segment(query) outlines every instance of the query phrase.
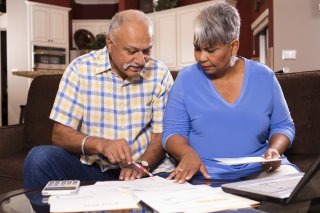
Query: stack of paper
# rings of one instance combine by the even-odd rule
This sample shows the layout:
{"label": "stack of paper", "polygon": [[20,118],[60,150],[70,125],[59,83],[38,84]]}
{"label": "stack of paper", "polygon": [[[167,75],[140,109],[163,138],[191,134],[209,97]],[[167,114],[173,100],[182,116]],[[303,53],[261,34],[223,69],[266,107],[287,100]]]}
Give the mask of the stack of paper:
{"label": "stack of paper", "polygon": [[250,208],[259,204],[259,202],[237,196],[233,195],[223,192],[221,188],[213,188],[209,186],[205,185],[198,185],[194,186],[192,190],[180,190],[176,191],[159,193],[151,192],[137,192],[136,195],[144,202],[155,210],[159,212],[167,212],[165,213],[174,212],[211,212],[224,210],[229,209]]}
{"label": "stack of paper", "polygon": [[219,188],[214,188],[204,185],[192,185],[188,183],[182,184],[174,183],[173,181],[155,176],[131,181],[112,181],[98,182],[94,185],[80,187],[78,194],[74,195],[52,196],[49,198],[50,212],[72,212],[95,211],[123,209],[134,209],[139,208],[138,203],[142,201],[159,212],[209,212],[235,208],[242,208],[251,207],[259,204],[258,202],[244,198],[225,193]]}

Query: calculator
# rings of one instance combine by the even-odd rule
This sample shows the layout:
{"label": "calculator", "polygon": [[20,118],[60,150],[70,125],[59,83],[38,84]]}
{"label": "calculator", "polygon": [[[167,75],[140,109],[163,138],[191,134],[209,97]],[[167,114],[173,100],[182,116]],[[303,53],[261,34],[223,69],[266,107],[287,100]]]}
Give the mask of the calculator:
{"label": "calculator", "polygon": [[60,195],[64,195],[75,194],[78,192],[80,185],[80,181],[78,180],[52,180],[48,182],[44,188],[43,187],[42,194],[43,196]]}

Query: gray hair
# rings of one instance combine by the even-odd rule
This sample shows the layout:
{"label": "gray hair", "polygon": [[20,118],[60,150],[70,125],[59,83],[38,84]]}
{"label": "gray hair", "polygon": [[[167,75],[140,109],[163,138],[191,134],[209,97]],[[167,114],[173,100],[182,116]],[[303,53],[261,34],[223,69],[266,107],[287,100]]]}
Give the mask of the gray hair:
{"label": "gray hair", "polygon": [[209,5],[205,8],[201,10],[200,14],[196,17],[195,24],[194,41],[194,45],[199,47],[208,46],[214,46],[218,44],[228,44],[235,39],[239,39],[240,31],[240,17],[237,9],[232,6],[222,2],[218,2]]}
{"label": "gray hair", "polygon": [[116,33],[124,23],[131,21],[140,22],[138,23],[144,24],[152,29],[153,29],[153,24],[151,20],[146,14],[139,10],[129,9],[131,10],[126,10],[116,13],[111,20],[110,26],[109,29],[109,36],[112,40],[115,32]]}

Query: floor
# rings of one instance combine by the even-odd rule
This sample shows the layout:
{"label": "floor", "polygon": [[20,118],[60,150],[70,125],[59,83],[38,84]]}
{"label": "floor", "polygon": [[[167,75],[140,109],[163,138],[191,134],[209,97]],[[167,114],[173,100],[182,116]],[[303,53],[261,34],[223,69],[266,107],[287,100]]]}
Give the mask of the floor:
{"label": "floor", "polygon": [[4,201],[0,208],[0,212],[7,213],[17,213],[21,212],[28,213],[35,213],[32,208],[30,204],[28,204],[29,202],[28,198],[24,195],[20,195],[18,196],[17,196],[8,200]]}

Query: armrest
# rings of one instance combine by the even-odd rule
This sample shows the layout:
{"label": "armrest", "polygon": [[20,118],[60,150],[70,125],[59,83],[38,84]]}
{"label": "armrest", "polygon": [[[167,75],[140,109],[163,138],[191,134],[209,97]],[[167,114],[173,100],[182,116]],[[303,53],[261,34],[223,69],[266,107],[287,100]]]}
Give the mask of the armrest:
{"label": "armrest", "polygon": [[16,125],[12,125],[1,127],[0,128],[0,156],[3,157],[19,152],[24,149],[24,125],[22,124],[18,124]]}

